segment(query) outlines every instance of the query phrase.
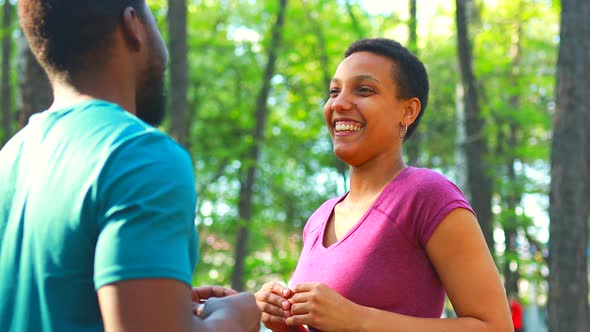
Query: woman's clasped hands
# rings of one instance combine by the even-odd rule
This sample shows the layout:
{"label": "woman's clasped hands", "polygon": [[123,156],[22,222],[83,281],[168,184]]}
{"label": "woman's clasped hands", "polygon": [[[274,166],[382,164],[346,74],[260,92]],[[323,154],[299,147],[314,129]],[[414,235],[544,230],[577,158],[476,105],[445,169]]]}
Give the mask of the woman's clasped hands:
{"label": "woman's clasped hands", "polygon": [[282,284],[275,282],[265,283],[255,295],[258,306],[262,312],[262,321],[265,326],[275,332],[285,332],[306,331],[305,325],[324,331],[358,331],[357,325],[365,307],[356,304],[345,298],[329,287],[321,283],[301,283],[291,289]]}

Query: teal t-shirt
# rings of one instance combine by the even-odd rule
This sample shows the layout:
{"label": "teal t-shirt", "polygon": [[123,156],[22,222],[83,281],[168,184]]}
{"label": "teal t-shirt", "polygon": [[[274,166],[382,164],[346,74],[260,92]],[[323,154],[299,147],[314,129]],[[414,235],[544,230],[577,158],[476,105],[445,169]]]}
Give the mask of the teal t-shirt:
{"label": "teal t-shirt", "polygon": [[192,163],[187,153],[170,138],[113,103],[91,100],[61,110],[47,111],[33,116],[26,127],[13,137],[0,152],[0,331],[47,331],[66,332],[103,330],[96,290],[109,283],[136,278],[172,278],[190,285],[198,254],[197,236],[194,223],[196,199]]}

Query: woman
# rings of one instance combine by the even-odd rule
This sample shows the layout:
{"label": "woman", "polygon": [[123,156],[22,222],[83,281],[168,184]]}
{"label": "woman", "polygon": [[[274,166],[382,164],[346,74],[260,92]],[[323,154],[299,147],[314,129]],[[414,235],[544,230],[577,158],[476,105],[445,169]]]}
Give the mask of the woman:
{"label": "woman", "polygon": [[[459,189],[443,176],[434,171],[406,166],[402,158],[402,144],[416,128],[427,104],[428,80],[424,66],[412,53],[395,41],[384,39],[365,39],[356,42],[349,47],[331,82],[330,97],[324,106],[324,115],[336,156],[350,165],[350,191],[343,196],[326,201],[308,220],[303,233],[304,246],[289,288],[276,283],[267,283],[256,294],[264,325],[276,332],[305,331],[304,324],[312,331],[402,331],[406,332],[445,331],[512,331],[510,312],[502,284],[472,209]],[[446,291],[459,318],[441,320]]]}

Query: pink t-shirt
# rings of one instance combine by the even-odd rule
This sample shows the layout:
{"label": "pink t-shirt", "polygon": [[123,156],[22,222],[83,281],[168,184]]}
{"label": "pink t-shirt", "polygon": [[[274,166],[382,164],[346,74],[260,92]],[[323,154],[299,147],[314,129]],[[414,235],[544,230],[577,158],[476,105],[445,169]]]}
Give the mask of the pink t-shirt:
{"label": "pink t-shirt", "polygon": [[326,284],[348,299],[358,304],[410,316],[438,318],[442,313],[445,295],[442,284],[425,251],[426,244],[440,222],[454,209],[463,208],[473,212],[460,189],[437,171],[421,168],[407,167],[388,184],[369,210],[340,240],[327,248],[323,246],[324,230],[334,207],[347,195],[329,200],[313,213],[303,231],[304,246],[290,284],[291,288],[302,282],[320,282]]}

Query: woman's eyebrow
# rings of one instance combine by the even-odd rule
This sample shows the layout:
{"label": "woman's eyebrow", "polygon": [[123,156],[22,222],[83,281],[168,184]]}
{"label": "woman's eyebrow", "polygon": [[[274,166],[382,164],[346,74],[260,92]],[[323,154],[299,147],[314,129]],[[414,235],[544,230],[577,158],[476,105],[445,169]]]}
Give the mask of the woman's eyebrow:
{"label": "woman's eyebrow", "polygon": [[355,80],[359,81],[366,80],[374,81],[375,82],[380,83],[380,81],[376,78],[368,74],[361,74],[356,76],[355,75]]}
{"label": "woman's eyebrow", "polygon": [[[379,83],[381,83],[378,79],[368,74],[361,74],[354,77],[355,82],[356,81],[360,81],[367,80],[373,81]],[[341,81],[341,79],[337,78],[332,78],[331,83],[340,83]]]}

